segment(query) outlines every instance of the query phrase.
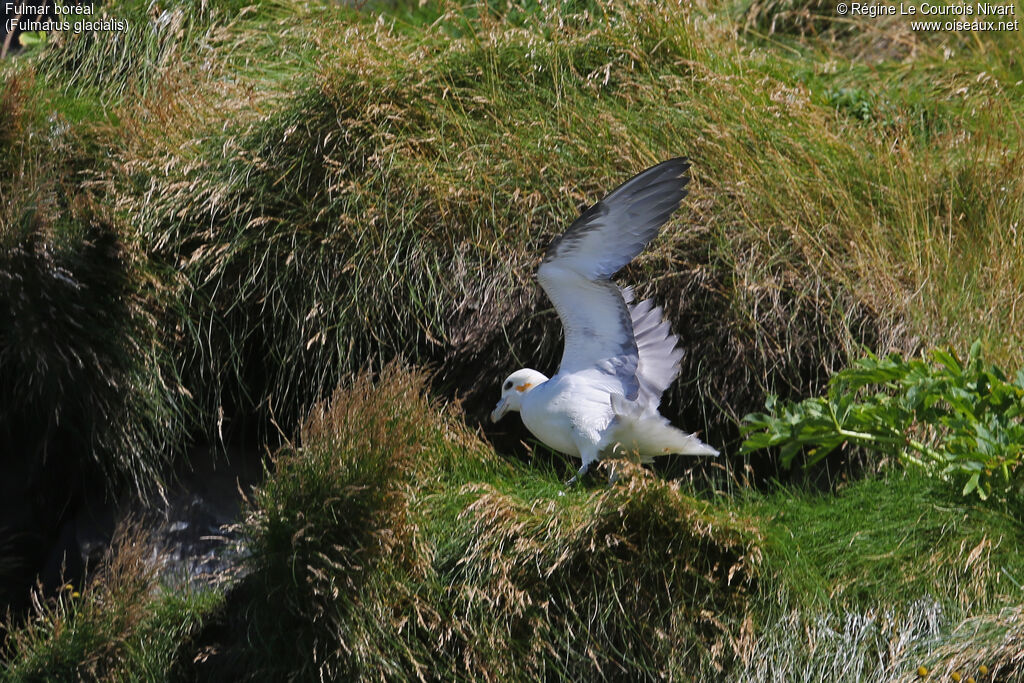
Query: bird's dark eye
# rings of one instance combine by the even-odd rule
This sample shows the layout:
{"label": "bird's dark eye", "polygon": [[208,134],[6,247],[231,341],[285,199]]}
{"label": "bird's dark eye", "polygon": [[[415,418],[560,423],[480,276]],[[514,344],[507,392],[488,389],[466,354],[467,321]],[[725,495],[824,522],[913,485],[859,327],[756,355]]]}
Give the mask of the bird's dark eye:
{"label": "bird's dark eye", "polygon": [[511,380],[509,380],[504,383],[503,387],[503,391],[507,391],[511,389],[513,384]]}

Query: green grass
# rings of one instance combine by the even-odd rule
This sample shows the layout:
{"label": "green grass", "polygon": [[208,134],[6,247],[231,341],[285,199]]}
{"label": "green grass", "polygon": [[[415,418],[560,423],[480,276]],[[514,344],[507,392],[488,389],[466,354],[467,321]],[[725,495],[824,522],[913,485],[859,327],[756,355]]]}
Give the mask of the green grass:
{"label": "green grass", "polygon": [[[1015,263],[1022,249],[1015,232],[1000,228],[1020,220],[1018,130],[1008,123],[1020,113],[1012,98],[993,99],[1005,85],[949,69],[919,96],[922,77],[939,68],[940,60],[888,71],[878,126],[847,115],[828,98],[855,74],[808,74],[806,61],[729,44],[722,20],[682,11],[610,3],[587,17],[551,11],[526,12],[514,23],[450,8],[432,25],[341,25],[318,40],[320,55],[310,75],[266,117],[253,120],[233,107],[170,121],[132,153],[125,168],[158,186],[128,185],[124,207],[159,261],[185,269],[178,297],[189,302],[180,357],[190,358],[188,384],[204,405],[247,412],[272,397],[275,410],[293,417],[331,389],[330,367],[356,368],[369,356],[444,363],[442,376],[474,403],[511,356],[553,366],[559,347],[550,310],[537,315],[538,293],[529,276],[541,248],[580,208],[623,177],[665,156],[686,152],[695,160],[695,199],[626,277],[650,280],[691,350],[684,375],[696,381],[675,391],[670,407],[727,439],[744,406],[756,406],[766,390],[798,396],[819,385],[859,347],[917,349],[921,339],[953,342],[980,335],[995,359],[1019,363],[1017,307],[1003,305],[1024,292]],[[196,124],[207,133],[166,144]],[[517,303],[482,306],[498,291]]]}
{"label": "green grass", "polygon": [[[121,50],[119,37],[61,39],[29,61],[45,109],[93,99],[104,115],[67,118],[91,138],[88,154],[104,160],[85,174],[123,241],[144,256],[143,305],[160,316],[155,368],[179,385],[179,411],[194,400],[198,410],[187,432],[214,439],[251,421],[265,430],[270,413],[292,430],[310,403],[328,395],[341,373],[399,355],[438,367],[438,379],[478,417],[491,399],[490,383],[520,361],[551,370],[559,353],[558,325],[530,276],[542,248],[579,210],[621,179],[660,159],[684,153],[694,159],[695,191],[661,239],[624,274],[662,301],[688,349],[682,381],[666,400],[666,411],[725,447],[735,442],[739,418],[760,406],[767,391],[796,398],[817,390],[854,353],[982,340],[989,358],[1011,368],[1020,364],[1021,244],[1014,226],[1021,220],[1020,88],[1001,44],[964,42],[952,60],[930,43],[911,61],[857,64],[842,51],[850,40],[793,39],[789,48],[734,40],[730,13],[714,5],[685,8],[612,2],[554,9],[506,4],[485,11],[448,4],[374,23],[359,14],[280,2],[241,12],[186,5],[174,12],[180,31],[155,30]],[[125,2],[109,8],[145,26],[141,5]],[[118,69],[98,69],[115,58]]]}
{"label": "green grass", "polygon": [[[31,73],[14,73],[0,79],[0,110],[5,119],[2,143],[7,151],[0,165],[0,291],[0,377],[4,417],[0,433],[11,454],[32,461],[49,461],[53,468],[66,470],[71,480],[94,468],[102,471],[111,487],[127,484],[143,492],[158,486],[172,446],[185,439],[184,425],[190,406],[165,355],[158,330],[160,310],[153,306],[151,268],[138,244],[122,232],[107,199],[88,182],[104,135],[97,130],[68,126],[60,119],[45,121],[47,106],[33,96]],[[25,487],[31,487],[41,468],[33,468]]]}
{"label": "green grass", "polygon": [[769,589],[756,598],[754,640],[745,660],[748,666],[735,680],[787,681],[799,677],[809,680],[914,680],[918,666],[948,675],[956,670],[974,676],[982,664],[1014,681],[1021,675],[1017,639],[1024,595],[1020,510],[1010,514],[982,504],[965,502],[955,488],[913,472],[893,473],[875,480],[852,482],[834,495],[811,494],[785,488],[769,495],[749,496],[740,513],[764,521],[764,569]]}
{"label": "green grass", "polygon": [[4,638],[0,652],[0,673],[5,681],[17,682],[62,680],[145,681],[170,680],[182,650],[188,647],[205,619],[221,604],[222,596],[213,590],[193,592],[161,586],[158,579],[158,559],[151,556],[152,544],[139,528],[130,525],[121,527],[100,567],[84,587],[66,585],[56,597],[43,597],[41,589],[34,594],[32,613],[24,620],[7,615],[0,631]]}
{"label": "green grass", "polygon": [[1019,555],[1024,541],[1018,511],[1011,514],[980,504],[957,501],[957,489],[910,472],[850,484],[835,495],[813,495],[785,489],[751,502],[747,514],[769,519],[766,554],[783,577],[782,584],[799,587],[791,596],[806,603],[805,608],[852,608],[889,603],[894,595],[908,604],[927,599],[941,600],[945,608],[969,611],[1016,604],[1024,599],[1021,578],[1024,567]]}

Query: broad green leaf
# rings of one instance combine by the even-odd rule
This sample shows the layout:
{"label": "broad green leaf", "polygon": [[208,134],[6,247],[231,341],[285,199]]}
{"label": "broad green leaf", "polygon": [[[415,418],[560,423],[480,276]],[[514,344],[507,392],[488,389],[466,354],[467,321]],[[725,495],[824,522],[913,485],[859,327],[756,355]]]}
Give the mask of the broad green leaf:
{"label": "broad green leaf", "polygon": [[[963,495],[975,494],[984,499],[991,491],[1024,487],[1024,370],[1019,371],[1013,384],[999,368],[984,365],[979,342],[971,346],[965,365],[952,350],[935,349],[925,357],[906,361],[896,354],[881,358],[869,354],[831,377],[826,396],[782,403],[773,394],[766,399],[767,413],[746,416],[740,429],[745,438],[740,451],[746,453],[766,448],[778,448],[782,465],[790,467],[798,454],[805,453],[807,465],[819,461],[847,441],[916,466],[923,466],[935,476],[967,480]],[[993,486],[993,473],[1000,472],[1002,481]]]}

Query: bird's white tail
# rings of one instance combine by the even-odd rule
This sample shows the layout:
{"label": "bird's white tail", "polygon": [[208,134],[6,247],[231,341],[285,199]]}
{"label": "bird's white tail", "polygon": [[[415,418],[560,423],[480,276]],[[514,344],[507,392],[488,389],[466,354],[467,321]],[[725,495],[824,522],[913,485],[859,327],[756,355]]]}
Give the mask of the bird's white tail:
{"label": "bird's white tail", "polygon": [[653,457],[674,453],[679,454],[717,456],[719,452],[696,437],[676,428],[665,418],[656,412],[650,413],[641,403],[628,401],[620,394],[613,394],[610,399],[615,416],[613,427],[606,438],[606,449],[619,445],[615,450],[624,454],[637,453],[643,461],[648,461]]}

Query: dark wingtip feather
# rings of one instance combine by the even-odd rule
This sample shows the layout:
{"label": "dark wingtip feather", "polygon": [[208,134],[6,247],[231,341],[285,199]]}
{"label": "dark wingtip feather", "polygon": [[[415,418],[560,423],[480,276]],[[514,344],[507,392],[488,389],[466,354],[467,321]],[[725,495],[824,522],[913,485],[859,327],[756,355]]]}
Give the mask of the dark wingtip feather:
{"label": "dark wingtip feather", "polygon": [[636,210],[648,219],[643,227],[643,235],[638,235],[640,248],[656,235],[658,230],[677,208],[688,193],[686,187],[690,180],[690,163],[687,157],[675,157],[644,170],[619,185],[604,198],[587,209],[564,233],[553,240],[545,251],[544,262],[550,261],[558,257],[561,247],[570,245],[582,238],[589,226],[609,211],[609,207],[621,201],[636,203]]}

